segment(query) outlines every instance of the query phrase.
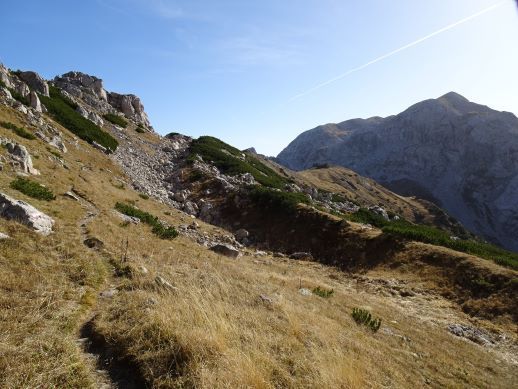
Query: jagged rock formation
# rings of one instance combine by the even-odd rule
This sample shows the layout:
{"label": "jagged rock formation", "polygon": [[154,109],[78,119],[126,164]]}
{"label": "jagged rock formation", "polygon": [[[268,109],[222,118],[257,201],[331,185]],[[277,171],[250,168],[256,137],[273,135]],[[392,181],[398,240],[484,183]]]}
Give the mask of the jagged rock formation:
{"label": "jagged rock formation", "polygon": [[80,72],[72,71],[57,77],[52,81],[55,85],[70,95],[77,99],[81,99],[84,104],[79,103],[78,112],[83,116],[102,126],[101,114],[122,112],[127,118],[147,128],[151,128],[150,120],[144,110],[144,106],[139,98],[132,94],[124,95],[113,92],[108,93],[104,88],[102,80],[94,76],[89,75]]}
{"label": "jagged rock formation", "polygon": [[32,71],[19,72],[18,77],[23,81],[34,91],[44,95],[45,96],[49,96],[49,90],[48,83],[40,76],[36,73]]}
{"label": "jagged rock formation", "polygon": [[0,137],[0,145],[4,146],[9,154],[12,160],[12,164],[24,173],[29,174],[36,175],[40,174],[38,170],[33,167],[32,158],[26,147],[11,140],[6,138]]}
{"label": "jagged rock formation", "polygon": [[328,124],[303,133],[278,155],[278,161],[286,166],[298,170],[306,169],[316,164],[333,164],[347,167],[359,173],[370,177],[402,195],[415,195],[435,202],[463,223],[468,229],[508,248],[518,250],[518,157],[518,118],[511,113],[496,111],[485,106],[473,103],[455,93],[449,93],[437,99],[426,100],[411,107],[398,115],[385,118],[355,119],[337,124]]}
{"label": "jagged rock formation", "polygon": [[[9,100],[14,100],[11,92],[19,94],[20,96],[28,101],[31,108],[38,112],[42,112],[42,107],[38,96],[35,91],[48,95],[48,84],[40,76],[33,72],[19,72],[15,74],[12,73],[0,63],[0,80],[5,86],[5,88],[0,85],[0,89],[2,90],[2,94]],[[18,107],[23,106],[21,102],[12,103]],[[23,113],[23,108],[21,110]]]}

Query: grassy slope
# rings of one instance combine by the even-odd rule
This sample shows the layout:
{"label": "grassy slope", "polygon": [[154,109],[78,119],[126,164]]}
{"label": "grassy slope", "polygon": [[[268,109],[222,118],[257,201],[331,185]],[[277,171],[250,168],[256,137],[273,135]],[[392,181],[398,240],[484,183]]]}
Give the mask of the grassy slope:
{"label": "grassy slope", "polygon": [[[444,330],[445,322],[469,319],[443,299],[426,297],[417,301],[386,298],[360,286],[345,274],[318,264],[262,257],[246,256],[236,261],[219,256],[183,237],[168,241],[157,239],[146,225],[125,225],[112,213],[116,201],[133,203],[174,225],[191,220],[183,214],[151,200],[141,199],[135,191],[115,184],[114,177],[124,177],[119,169],[105,156],[82,142],[79,150],[72,146],[64,156],[69,170],[50,160],[51,155],[41,141],[32,143],[0,129],[0,134],[24,143],[33,155],[40,156],[33,161],[42,174],[38,179],[58,196],[53,202],[35,200],[7,187],[15,174],[8,169],[0,177],[0,187],[10,195],[28,202],[53,216],[57,222],[55,235],[40,237],[17,224],[0,219],[0,231],[10,234],[14,241],[0,244],[0,387],[96,387],[95,369],[82,353],[76,341],[78,328],[93,315],[96,331],[106,337],[119,353],[135,361],[143,376],[157,387],[193,386],[202,387],[352,387],[373,386],[414,387],[428,381],[437,387],[454,386],[506,387],[517,380],[516,371],[492,351],[453,337]],[[88,235],[100,238],[114,258],[121,256],[121,241],[129,240],[129,265],[134,271],[134,278],[113,278],[110,264],[82,245],[78,224],[88,209],[61,195],[73,186],[98,208],[99,214],[88,226]],[[383,319],[392,332],[406,336],[407,341],[380,330],[376,335],[355,324],[349,313],[356,306],[366,307]],[[297,288],[301,285],[311,289],[318,286],[336,291],[330,299],[300,295]],[[119,288],[119,293],[111,300],[97,298],[97,293],[109,284]],[[155,279],[158,274],[178,287],[177,293],[158,289]],[[0,106],[0,118],[25,126],[18,115]],[[201,223],[205,232],[224,234],[221,230]],[[262,293],[274,300],[272,305],[259,300]],[[146,274],[138,273],[141,264],[150,271]],[[379,277],[395,277],[392,272]]]}
{"label": "grassy slope", "polygon": [[400,196],[390,191],[369,178],[363,177],[348,169],[341,167],[333,167],[324,169],[311,169],[294,173],[294,174],[311,183],[318,188],[332,192],[339,193],[363,206],[381,203],[389,210],[402,216],[406,219],[414,222],[418,221],[415,215],[421,215],[419,222],[433,222],[433,215],[420,203],[412,198]]}

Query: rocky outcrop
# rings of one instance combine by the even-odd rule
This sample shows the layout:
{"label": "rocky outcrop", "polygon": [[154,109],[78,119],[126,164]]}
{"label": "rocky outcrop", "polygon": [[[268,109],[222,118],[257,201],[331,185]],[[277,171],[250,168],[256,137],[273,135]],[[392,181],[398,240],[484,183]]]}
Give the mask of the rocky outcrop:
{"label": "rocky outcrop", "polygon": [[144,107],[139,97],[131,94],[127,95],[123,95],[116,93],[112,92],[108,94],[108,102],[115,108],[120,111],[128,118],[135,121],[135,122],[143,124],[147,127],[149,127],[150,123],[147,115],[144,110]]}
{"label": "rocky outcrop", "polygon": [[102,79],[81,72],[73,71],[54,78],[53,84],[74,98],[76,103],[78,103],[78,112],[84,117],[92,121],[98,125],[104,125],[100,115],[121,112],[129,119],[147,128],[151,128],[150,122],[140,98],[132,94],[125,95],[112,92],[107,92],[104,88]]}
{"label": "rocky outcrop", "polygon": [[299,170],[326,163],[347,167],[361,174],[372,178],[396,192],[405,195],[412,195],[432,201],[444,209],[470,230],[510,249],[518,250],[518,171],[518,118],[511,113],[496,111],[485,106],[473,103],[455,93],[450,93],[440,98],[424,101],[415,105],[398,115],[385,118],[355,119],[337,124],[328,124],[303,133],[278,155],[278,161],[288,167]]}
{"label": "rocky outcrop", "polygon": [[38,112],[42,112],[42,106],[38,96],[34,91],[31,91],[28,98],[30,103],[30,106],[36,110]]}
{"label": "rocky outcrop", "polygon": [[103,101],[107,101],[107,93],[104,88],[102,80],[96,77],[80,72],[73,71],[66,73],[61,76],[54,79],[54,83],[59,87],[76,97],[82,97],[83,93],[88,93],[93,95]]}
{"label": "rocky outcrop", "polygon": [[226,244],[216,244],[210,248],[210,250],[221,255],[223,255],[232,258],[236,258],[240,256],[240,251],[234,247],[230,245]]}
{"label": "rocky outcrop", "polygon": [[4,146],[10,155],[13,160],[13,164],[18,166],[25,173],[35,175],[39,175],[39,171],[33,167],[31,155],[27,150],[25,146],[17,143],[6,138],[0,138],[0,144]]}
{"label": "rocky outcrop", "polygon": [[37,232],[43,235],[47,235],[51,233],[54,222],[54,220],[47,215],[33,207],[31,205],[20,200],[16,200],[0,192],[0,216],[6,219],[17,221],[33,229]]}
{"label": "rocky outcrop", "polygon": [[28,85],[32,90],[45,96],[49,96],[49,87],[46,81],[40,76],[36,73],[32,71],[25,71],[18,73],[18,77]]}

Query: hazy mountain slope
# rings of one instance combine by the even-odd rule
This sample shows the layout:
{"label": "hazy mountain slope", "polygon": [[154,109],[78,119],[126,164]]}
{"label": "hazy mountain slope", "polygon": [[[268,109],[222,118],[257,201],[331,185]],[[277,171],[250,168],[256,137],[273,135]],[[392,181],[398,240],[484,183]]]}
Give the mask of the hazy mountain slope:
{"label": "hazy mountain slope", "polygon": [[376,205],[380,205],[388,211],[400,215],[406,219],[414,222],[440,226],[448,229],[451,231],[459,231],[463,228],[453,219],[432,203],[418,198],[399,195],[389,190],[373,180],[362,176],[351,170],[343,167],[336,166],[328,168],[314,168],[295,173],[300,176],[307,182],[318,188],[332,192],[341,194],[347,198],[351,199],[364,207]]}
{"label": "hazy mountain slope", "polygon": [[301,170],[319,163],[329,163],[344,166],[370,177],[402,195],[414,195],[434,201],[474,232],[514,250],[518,250],[518,165],[518,119],[511,113],[496,111],[484,106],[472,103],[456,93],[450,93],[440,98],[424,101],[415,105],[398,115],[385,118],[357,119],[344,122],[337,125],[326,125],[303,133],[279,154],[278,161],[291,168]]}

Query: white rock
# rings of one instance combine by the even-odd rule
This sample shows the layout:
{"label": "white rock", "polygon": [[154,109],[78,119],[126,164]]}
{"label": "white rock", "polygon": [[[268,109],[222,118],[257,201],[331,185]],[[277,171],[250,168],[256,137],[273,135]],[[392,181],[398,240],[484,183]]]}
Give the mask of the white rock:
{"label": "white rock", "polygon": [[31,205],[20,200],[16,200],[0,192],[0,216],[9,220],[15,220],[33,229],[37,232],[43,235],[47,235],[51,233],[54,224],[54,220]]}

